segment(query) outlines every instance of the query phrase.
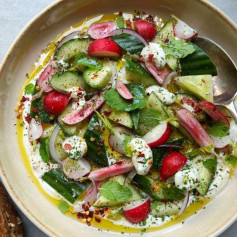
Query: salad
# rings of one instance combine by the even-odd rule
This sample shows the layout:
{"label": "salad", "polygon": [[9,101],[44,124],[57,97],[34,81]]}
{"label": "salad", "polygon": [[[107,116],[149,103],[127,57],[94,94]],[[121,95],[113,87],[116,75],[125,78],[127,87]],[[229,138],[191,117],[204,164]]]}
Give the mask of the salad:
{"label": "salad", "polygon": [[227,183],[237,159],[236,154],[236,143],[237,129],[228,112],[220,110],[213,102],[213,90],[212,77],[217,75],[217,69],[206,53],[192,41],[198,36],[198,32],[173,14],[167,22],[157,16],[136,12],[132,14],[119,12],[110,16],[95,17],[65,31],[43,52],[41,59],[35,65],[35,73],[29,75],[16,109],[19,125],[18,130],[23,129],[19,139],[23,145],[35,177],[48,195],[56,199],[60,211],[64,213],[74,213],[84,224],[104,227],[105,219],[111,224],[111,230],[118,230],[114,226],[126,227],[124,231],[135,230],[150,230],[175,220],[182,220],[192,207],[199,203],[199,209],[218,193]]}

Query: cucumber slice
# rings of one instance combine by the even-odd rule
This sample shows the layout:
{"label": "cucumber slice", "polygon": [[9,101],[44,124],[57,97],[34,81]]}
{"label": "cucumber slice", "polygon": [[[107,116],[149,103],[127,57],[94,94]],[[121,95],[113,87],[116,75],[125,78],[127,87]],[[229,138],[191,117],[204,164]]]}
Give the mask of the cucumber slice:
{"label": "cucumber slice", "polygon": [[47,172],[42,176],[42,180],[46,182],[48,184],[54,189],[67,200],[71,203],[74,203],[82,194],[89,184],[89,182],[82,182],[84,183],[75,182],[66,178],[61,168],[57,168],[59,169],[53,169]]}
{"label": "cucumber slice", "polygon": [[128,56],[126,56],[126,63],[125,70],[126,68],[125,80],[126,80],[131,83],[132,82],[138,83],[142,83],[147,87],[151,86],[152,85],[156,85],[158,84],[148,72],[142,67],[140,63],[134,60],[133,60]]}
{"label": "cucumber slice", "polygon": [[102,89],[108,84],[110,80],[112,75],[112,71],[110,67],[106,65],[102,69],[98,70],[89,68],[84,71],[83,76],[84,80],[87,84],[93,88],[98,89]]}
{"label": "cucumber slice", "polygon": [[178,68],[178,59],[174,57],[172,57],[170,56],[166,58],[166,62],[167,64],[170,68],[171,69],[174,71]]}
{"label": "cucumber slice", "polygon": [[196,96],[201,100],[213,102],[213,89],[212,76],[210,75],[195,75],[193,76],[183,76],[174,78],[175,83],[184,90]]}
{"label": "cucumber slice", "polygon": [[152,215],[157,218],[157,217],[172,216],[178,214],[180,210],[180,206],[176,203],[169,202],[163,203],[165,202],[153,202],[151,208],[151,215]]}
{"label": "cucumber slice", "polygon": [[159,43],[167,41],[166,40],[174,37],[173,27],[174,27],[173,21],[169,20],[170,21],[167,21],[163,27],[162,27],[158,33],[157,37],[152,41]]}
{"label": "cucumber slice", "polygon": [[62,122],[62,119],[72,112],[72,103],[68,104],[67,106],[59,116],[58,119],[59,125],[62,130],[66,135],[71,136],[76,135],[77,131],[77,125],[68,125]]}
{"label": "cucumber slice", "polygon": [[[93,206],[98,207],[111,207],[120,205],[126,202],[119,202],[112,200],[110,200],[105,197],[101,195],[100,196],[96,201]],[[131,202],[142,199],[142,197],[140,193],[133,185],[129,184],[126,183],[125,186],[129,188],[132,192],[133,195],[130,198],[127,202]],[[124,185],[125,177],[122,175],[118,176],[116,176],[110,179],[112,179],[116,181],[122,185]]]}
{"label": "cucumber slice", "polygon": [[212,154],[208,154],[210,155],[202,156],[198,156],[192,160],[191,161],[195,167],[197,167],[199,174],[200,178],[198,187],[196,188],[198,192],[199,192],[201,196],[205,196],[211,184],[215,174],[215,171],[213,171],[213,172],[207,169],[203,164],[203,162],[208,160],[209,159],[218,159]]}
{"label": "cucumber slice", "polygon": [[104,104],[101,109],[101,113],[105,113],[107,117],[108,118],[113,121],[120,124],[125,126],[129,128],[132,128],[133,126],[133,124],[131,116],[128,112],[124,111],[118,111],[112,108],[106,104]]}
{"label": "cucumber slice", "polygon": [[188,110],[200,121],[205,121],[206,119],[206,115],[200,108],[199,110],[198,104],[198,100],[193,96],[188,94],[182,93],[180,93],[176,95],[176,99],[175,102],[179,107],[184,108]]}
{"label": "cucumber slice", "polygon": [[[149,176],[136,175],[133,180],[137,185],[138,183],[139,188],[146,193],[156,200],[160,200],[164,199],[164,196],[162,192],[162,187],[160,186],[159,188],[158,185],[154,182],[153,178],[152,180]],[[158,188],[155,192],[154,190],[157,185]]]}
{"label": "cucumber slice", "polygon": [[61,129],[60,129],[56,137],[55,142],[55,151],[57,156],[61,161],[67,158],[68,156],[68,155],[64,150],[62,146],[63,141],[65,140],[64,135]]}
{"label": "cucumber slice", "polygon": [[215,66],[212,62],[208,56],[204,51],[194,44],[193,45],[195,49],[195,52],[180,60],[181,70],[181,74],[182,76],[191,75],[200,75],[211,74],[212,76],[216,76],[217,74],[217,70]]}
{"label": "cucumber slice", "polygon": [[88,49],[89,46],[92,41],[91,39],[71,39],[60,46],[56,51],[54,57],[55,60],[62,60],[66,62],[67,62],[77,55],[78,54],[83,53],[87,53]]}
{"label": "cucumber slice", "polygon": [[65,93],[69,92],[69,88],[70,89],[74,87],[78,87],[86,91],[89,91],[89,87],[85,82],[83,79],[83,77],[76,72],[70,71],[61,71],[61,72],[54,74],[52,78],[49,83],[52,88],[58,91]]}

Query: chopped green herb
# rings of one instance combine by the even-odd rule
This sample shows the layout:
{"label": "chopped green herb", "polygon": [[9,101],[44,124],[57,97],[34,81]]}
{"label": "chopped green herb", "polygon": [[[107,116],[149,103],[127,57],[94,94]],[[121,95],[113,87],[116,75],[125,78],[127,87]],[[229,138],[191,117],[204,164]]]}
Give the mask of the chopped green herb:
{"label": "chopped green herb", "polygon": [[213,123],[209,125],[208,124],[207,131],[208,133],[213,136],[218,137],[223,137],[228,135],[229,134],[229,130],[228,126],[225,123],[218,121]]}
{"label": "chopped green herb", "polygon": [[32,83],[28,84],[25,88],[25,93],[28,94],[33,94],[35,89],[35,85],[34,85]]}
{"label": "chopped green herb", "polygon": [[165,198],[165,199],[170,200],[182,200],[184,197],[185,196],[183,190],[180,189],[176,187],[171,186],[170,188],[163,188],[162,192]]}
{"label": "chopped green herb", "polygon": [[203,164],[205,168],[212,172],[215,172],[216,171],[217,163],[217,159],[208,159],[204,161],[203,160]]}
{"label": "chopped green herb", "polygon": [[60,200],[58,203],[58,209],[63,213],[67,212],[69,210],[69,206],[67,202],[63,200]]}
{"label": "chopped green herb", "polygon": [[119,29],[120,28],[125,28],[125,22],[123,17],[119,16],[118,18],[117,16],[116,23]]}
{"label": "chopped green herb", "polygon": [[227,163],[232,164],[236,164],[237,162],[237,157],[233,155],[230,155],[226,157],[225,160]]}

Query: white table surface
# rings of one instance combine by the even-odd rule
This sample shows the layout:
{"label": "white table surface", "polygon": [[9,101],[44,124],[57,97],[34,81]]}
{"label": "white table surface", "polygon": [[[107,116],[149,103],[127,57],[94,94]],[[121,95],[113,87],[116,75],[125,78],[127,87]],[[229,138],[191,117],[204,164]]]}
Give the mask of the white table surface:
{"label": "white table surface", "polygon": [[[53,2],[53,0],[0,0],[0,62],[1,62],[7,50],[15,38],[19,33],[24,26],[37,14],[43,9],[47,6]],[[236,14],[237,6],[237,0],[209,0],[223,11],[237,23],[237,12]],[[25,232],[25,237],[45,237],[47,236],[43,233],[36,227],[24,216],[18,208],[18,210],[20,215],[23,221]],[[220,237],[237,237],[237,220],[230,228],[223,233]]]}

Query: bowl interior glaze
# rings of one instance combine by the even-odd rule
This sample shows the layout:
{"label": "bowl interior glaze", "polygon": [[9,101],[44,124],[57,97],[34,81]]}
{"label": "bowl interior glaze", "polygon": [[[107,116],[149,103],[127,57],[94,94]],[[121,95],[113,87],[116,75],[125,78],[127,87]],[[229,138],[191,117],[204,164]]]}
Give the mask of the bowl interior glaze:
{"label": "bowl interior glaze", "polygon": [[[78,1],[70,0],[64,0],[53,4],[35,18],[22,32],[16,40],[9,51],[4,60],[0,70],[0,106],[1,110],[0,123],[0,169],[1,177],[9,192],[16,203],[27,216],[43,231],[50,236],[71,236],[69,237],[84,236],[88,237],[97,236],[114,236],[116,233],[106,231],[100,232],[62,214],[41,194],[30,178],[22,160],[18,146],[15,126],[16,120],[14,111],[19,93],[25,79],[25,75],[29,70],[42,49],[46,48],[47,44],[68,27],[78,22],[87,16],[99,14],[105,14],[122,11],[126,11],[141,10],[153,14],[166,17],[173,13],[196,29],[201,35],[211,39],[223,47],[235,62],[237,62],[237,47],[234,47],[237,41],[237,29],[230,19],[224,15],[211,5],[202,0],[122,0],[118,1],[104,0],[82,0]],[[179,224],[160,231],[158,236],[171,237],[176,236],[188,237],[211,236],[219,234],[233,222],[237,216],[237,204],[236,200],[237,192],[237,178],[235,174],[225,189],[210,203],[206,209],[186,220],[184,224]],[[147,233],[146,236],[157,236],[159,233]]]}

